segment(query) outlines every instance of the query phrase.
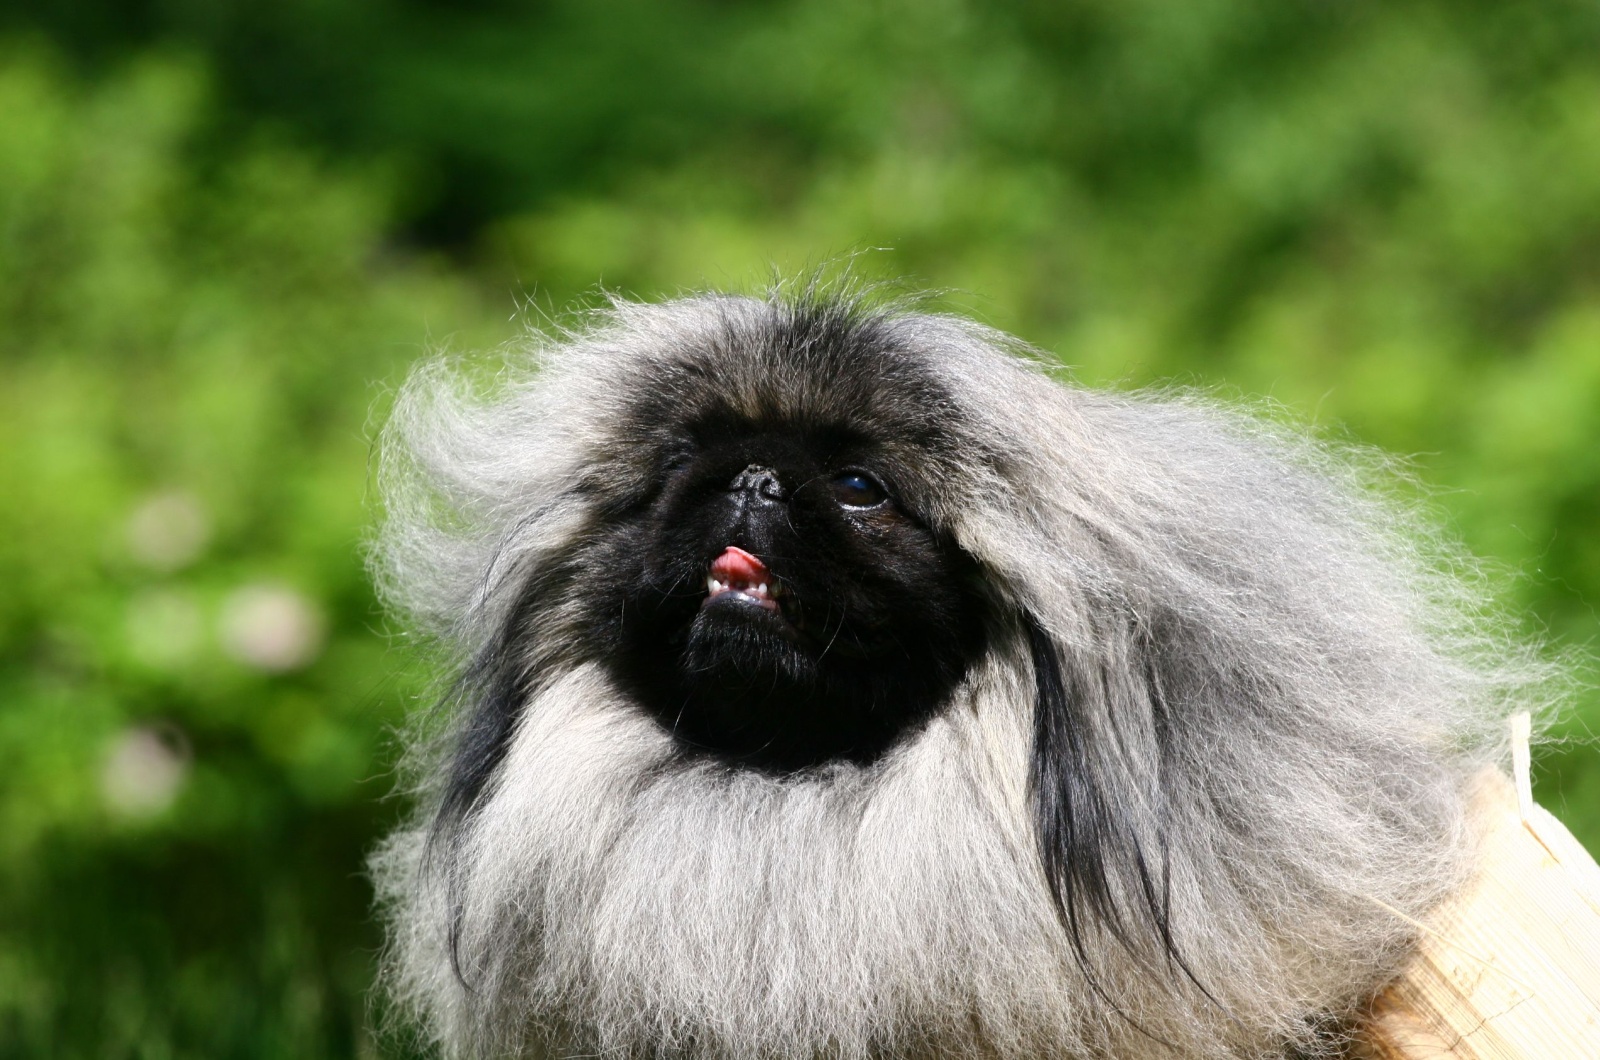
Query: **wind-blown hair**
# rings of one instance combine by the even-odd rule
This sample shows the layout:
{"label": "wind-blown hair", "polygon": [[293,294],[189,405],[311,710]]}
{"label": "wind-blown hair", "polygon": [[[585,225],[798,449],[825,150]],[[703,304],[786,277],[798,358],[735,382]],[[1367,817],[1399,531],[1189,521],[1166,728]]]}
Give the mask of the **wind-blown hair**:
{"label": "wind-blown hair", "polygon": [[[965,320],[812,291],[759,298],[708,295],[653,305],[618,303],[577,332],[529,340],[494,389],[478,390],[445,360],[422,365],[405,385],[383,439],[381,482],[387,513],[373,559],[389,604],[444,647],[459,674],[439,713],[417,723],[410,766],[421,809],[372,860],[391,935],[385,987],[424,1035],[451,1056],[960,1057],[1141,1056],[1251,1057],[1336,1049],[1339,1026],[1405,959],[1419,918],[1462,882],[1475,848],[1464,808],[1475,774],[1498,759],[1503,716],[1546,699],[1541,668],[1503,632],[1472,563],[1384,485],[1395,474],[1385,463],[1190,392],[1104,393],[1070,385],[1015,340]],[[583,543],[648,476],[678,409],[714,399],[757,416],[901,416],[917,426],[898,442],[927,475],[908,500],[924,524],[972,558],[985,586],[987,646],[944,708],[875,762],[836,762],[787,774],[742,768],[686,751],[611,678],[604,633],[586,624]]]}

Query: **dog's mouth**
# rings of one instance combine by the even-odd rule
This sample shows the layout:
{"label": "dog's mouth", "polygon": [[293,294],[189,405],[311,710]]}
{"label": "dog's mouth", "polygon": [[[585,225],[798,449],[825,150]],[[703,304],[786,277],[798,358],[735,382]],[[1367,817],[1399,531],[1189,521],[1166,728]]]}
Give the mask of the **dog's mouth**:
{"label": "dog's mouth", "polygon": [[702,608],[714,601],[752,605],[781,617],[783,612],[781,601],[786,595],[786,589],[759,558],[744,550],[730,545],[711,563],[707,576],[707,596]]}

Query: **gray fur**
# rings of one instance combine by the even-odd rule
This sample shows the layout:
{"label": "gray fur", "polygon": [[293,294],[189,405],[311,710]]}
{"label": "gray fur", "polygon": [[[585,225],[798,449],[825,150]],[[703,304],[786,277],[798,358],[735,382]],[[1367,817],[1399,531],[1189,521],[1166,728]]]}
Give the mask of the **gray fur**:
{"label": "gray fur", "polygon": [[[942,381],[950,449],[911,453],[927,474],[918,512],[978,560],[1003,614],[1032,612],[1073,672],[1096,785],[1115,799],[1142,849],[1163,849],[1176,966],[1138,911],[1136,878],[1113,857],[1108,885],[1123,919],[1086,924],[1087,966],[1073,951],[1042,872],[1028,795],[1034,680],[1021,630],[1003,618],[952,707],[881,761],[780,778],[681,758],[656,722],[628,704],[584,653],[582,629],[554,654],[478,807],[449,843],[426,841],[450,720],[418,728],[413,762],[423,810],[379,851],[372,864],[391,931],[386,990],[447,1056],[962,1057],[1262,1057],[1332,1048],[1327,1030],[1397,969],[1414,938],[1406,917],[1421,917],[1463,880],[1473,847],[1462,805],[1476,772],[1499,759],[1502,717],[1543,697],[1541,668],[1501,635],[1473,566],[1405,508],[1372,487],[1390,474],[1380,460],[1336,449],[1191,393],[1098,393],[1061,382],[1011,339],[958,318],[862,308],[878,339],[866,359],[910,362]],[[839,376],[809,370],[769,336],[805,304],[778,294],[764,300],[709,295],[656,305],[618,304],[585,331],[533,342],[491,392],[477,392],[444,362],[423,365],[402,392],[382,449],[387,518],[374,558],[393,606],[464,660],[499,629],[516,586],[590,523],[601,497],[638,486],[654,425],[629,422],[639,388],[689,383],[677,368],[704,365],[718,398],[755,408],[829,409]],[[459,979],[446,938],[455,900],[460,902]],[[1154,696],[1173,710],[1163,729]]]}

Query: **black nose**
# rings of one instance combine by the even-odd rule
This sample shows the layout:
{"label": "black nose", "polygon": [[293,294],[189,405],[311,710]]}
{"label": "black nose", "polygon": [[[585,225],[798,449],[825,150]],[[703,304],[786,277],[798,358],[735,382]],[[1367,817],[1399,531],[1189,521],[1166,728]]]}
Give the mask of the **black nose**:
{"label": "black nose", "polygon": [[785,492],[774,470],[753,464],[737,474],[728,487],[730,492],[743,492],[752,496],[775,502],[784,500]]}

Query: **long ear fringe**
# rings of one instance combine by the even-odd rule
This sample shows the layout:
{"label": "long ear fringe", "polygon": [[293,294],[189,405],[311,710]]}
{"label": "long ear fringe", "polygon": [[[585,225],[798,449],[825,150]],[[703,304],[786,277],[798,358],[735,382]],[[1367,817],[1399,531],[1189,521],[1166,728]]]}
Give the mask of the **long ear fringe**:
{"label": "long ear fringe", "polygon": [[[1369,908],[1396,900],[1423,911],[1450,891],[1466,868],[1462,796],[1475,772],[1504,758],[1502,717],[1523,706],[1547,713],[1563,692],[1563,666],[1538,658],[1493,606],[1478,567],[1416,510],[1373,487],[1395,471],[1387,459],[1309,439],[1189,394],[1115,397],[1077,393],[1077,417],[1033,406],[1057,440],[1025,439],[1018,446],[1034,464],[1010,483],[1024,498],[1017,521],[968,530],[976,548],[1004,568],[1027,541],[1027,570],[1003,575],[1025,611],[1036,685],[1030,791],[1043,866],[1077,958],[1090,982],[1103,955],[1083,940],[1113,941],[1150,972],[1183,981],[1231,1019],[1227,974],[1197,943],[1224,922],[1293,923],[1310,936],[1363,938],[1373,954],[1389,953],[1406,931]],[[1041,594],[1036,584],[1053,568],[1066,591]],[[1041,492],[1040,481],[1073,484],[1058,493]]]}

